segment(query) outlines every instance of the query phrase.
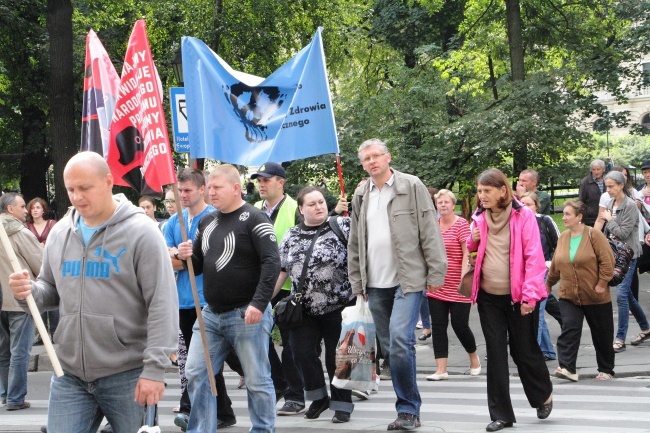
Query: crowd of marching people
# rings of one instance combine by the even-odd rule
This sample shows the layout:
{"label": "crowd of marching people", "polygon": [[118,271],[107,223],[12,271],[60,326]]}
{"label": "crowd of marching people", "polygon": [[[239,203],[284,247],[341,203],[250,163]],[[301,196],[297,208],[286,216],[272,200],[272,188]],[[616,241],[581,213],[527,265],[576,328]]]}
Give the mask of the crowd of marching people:
{"label": "crowd of marching people", "polygon": [[[135,207],[122,194],[112,195],[113,180],[105,161],[95,153],[81,152],[69,161],[63,174],[72,206],[59,222],[49,219],[48,203],[38,197],[26,203],[19,194],[7,193],[0,198],[0,219],[24,271],[18,272],[0,260],[2,314],[0,318],[0,397],[7,410],[28,409],[26,359],[35,336],[31,315],[26,313],[26,299],[33,297],[56,347],[65,375],[52,378],[47,425],[41,429],[49,433],[96,432],[105,416],[104,432],[136,432],[142,420],[142,405],[156,405],[164,392],[164,371],[171,363],[178,364],[182,387],[174,423],[186,432],[213,432],[237,423],[223,375],[224,363],[240,375],[239,387],[247,390],[251,432],[275,432],[276,416],[297,416],[314,420],[330,409],[333,423],[350,422],[354,409],[353,395],[366,400],[382,378],[393,386],[396,415],[386,430],[411,430],[420,427],[421,398],[416,378],[415,347],[418,321],[425,323],[420,342],[431,338],[437,368],[427,381],[449,380],[449,324],[468,355],[468,376],[487,372],[488,432],[510,428],[517,421],[510,398],[509,357],[514,361],[528,401],[541,421],[553,411],[553,388],[545,361],[558,359],[557,378],[578,382],[576,363],[585,318],[595,347],[599,381],[615,377],[615,354],[650,340],[650,323],[638,300],[638,272],[650,271],[650,160],[641,165],[645,183],[637,189],[627,167],[614,167],[606,173],[604,161],[595,160],[580,185],[579,198],[562,204],[562,233],[549,215],[553,204],[546,192],[537,190],[538,172],[528,169],[521,172],[515,185],[502,171],[491,167],[476,178],[476,207],[468,221],[456,213],[457,196],[449,189],[428,189],[417,177],[392,169],[390,152],[384,142],[373,138],[360,144],[358,158],[368,176],[348,198],[342,196],[334,209],[328,209],[322,186],[305,186],[294,199],[285,193],[286,172],[280,163],[266,162],[243,185],[237,167],[223,163],[208,173],[186,168],[178,172],[178,188],[166,190],[164,203],[169,219],[155,219],[156,199],[144,195]],[[369,310],[376,333],[375,367],[367,369],[341,361],[356,341],[365,344],[365,330],[346,328],[345,309],[354,306]],[[279,355],[271,335],[275,323],[274,310],[291,302],[302,305],[299,326],[280,326],[282,351]],[[482,366],[469,316],[475,303],[485,341],[487,366]],[[560,323],[561,331],[554,346],[546,323],[545,311]],[[641,332],[628,341],[630,315],[638,322]],[[337,386],[336,378],[356,376],[355,385]],[[261,200],[252,205],[243,199],[254,192],[255,181]],[[611,288],[615,286],[618,316],[616,328]]]}

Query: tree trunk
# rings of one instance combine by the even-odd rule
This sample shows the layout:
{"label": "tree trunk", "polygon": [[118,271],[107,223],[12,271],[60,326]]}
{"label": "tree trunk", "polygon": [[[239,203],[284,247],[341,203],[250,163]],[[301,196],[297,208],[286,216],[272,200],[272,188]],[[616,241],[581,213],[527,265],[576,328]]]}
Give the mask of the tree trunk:
{"label": "tree trunk", "polygon": [[51,70],[50,85],[50,123],[52,158],[54,166],[55,205],[60,217],[64,214],[70,203],[67,194],[63,180],[63,171],[66,163],[77,151],[80,139],[75,127],[73,94],[74,93],[73,58],[72,4],[70,0],[48,0],[47,23],[50,45],[50,66]]}
{"label": "tree trunk", "polygon": [[[522,25],[519,0],[505,0],[506,6],[507,30],[509,46],[512,82],[519,82],[523,81],[525,76],[524,63],[524,55],[522,31]],[[527,143],[522,143],[518,142],[514,144],[513,153],[513,172],[516,176],[527,167]]]}
{"label": "tree trunk", "polygon": [[47,123],[47,115],[40,108],[33,106],[21,107],[22,119],[22,134],[23,154],[20,161],[20,190],[26,201],[39,197],[49,201],[46,184],[46,175],[50,162],[46,155],[46,135],[45,130]]}
{"label": "tree trunk", "polygon": [[215,0],[215,7],[214,30],[214,34],[213,39],[211,44],[211,48],[215,53],[219,54],[219,48],[221,36],[222,27],[221,22],[222,22],[223,8],[223,0]]}

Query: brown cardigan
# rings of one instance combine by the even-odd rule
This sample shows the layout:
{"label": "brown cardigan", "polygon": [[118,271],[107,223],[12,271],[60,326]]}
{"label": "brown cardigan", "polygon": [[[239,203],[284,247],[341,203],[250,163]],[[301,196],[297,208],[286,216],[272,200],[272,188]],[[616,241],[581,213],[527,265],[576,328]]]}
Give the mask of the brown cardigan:
{"label": "brown cardigan", "polygon": [[547,289],[550,291],[553,285],[560,281],[559,297],[572,302],[577,305],[585,305],[604,304],[612,301],[608,289],[601,293],[595,291],[596,286],[606,287],[613,276],[614,262],[614,256],[608,242],[607,238],[598,230],[585,226],[581,241],[572,263],[569,258],[571,232],[567,230],[560,235],[555,253],[546,282]]}

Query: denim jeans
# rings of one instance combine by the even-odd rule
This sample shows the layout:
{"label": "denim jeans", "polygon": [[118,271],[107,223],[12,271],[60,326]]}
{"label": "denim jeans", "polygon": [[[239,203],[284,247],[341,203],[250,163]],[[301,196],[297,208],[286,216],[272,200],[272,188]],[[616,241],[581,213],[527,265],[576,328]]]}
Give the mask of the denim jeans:
{"label": "denim jeans", "polygon": [[428,301],[428,299],[425,292],[423,290],[422,294],[422,298],[419,312],[420,316],[420,320],[422,321],[422,329],[431,329],[431,319]]}
{"label": "denim jeans", "polygon": [[369,307],[371,311],[385,359],[389,357],[393,386],[397,396],[396,409],[398,413],[407,413],[420,416],[421,399],[416,381],[415,328],[417,322],[422,300],[422,292],[415,292],[403,293],[401,286],[393,288],[367,288]]}
{"label": "denim jeans", "polygon": [[545,308],[547,303],[547,299],[544,299],[540,304],[539,317],[539,321],[537,339],[538,344],[544,355],[549,358],[554,359],[557,357],[553,346],[548,328],[545,319]]}
{"label": "denim jeans", "polygon": [[622,283],[617,286],[618,323],[618,329],[616,335],[616,339],[625,342],[629,323],[629,312],[631,311],[642,331],[650,329],[650,325],[646,316],[637,300],[632,296],[631,289],[631,284],[634,272],[636,267],[637,259],[633,259],[630,263],[630,266]]}
{"label": "denim jeans", "polygon": [[52,376],[51,383],[47,427],[48,433],[95,433],[105,415],[115,433],[134,433],[142,426],[144,408],[134,401],[134,394],[137,382],[142,374],[142,367],[98,379],[92,382],[88,382],[66,372],[62,377]]}
{"label": "denim jeans", "polygon": [[[246,326],[244,318],[246,306],[222,313],[214,313],[208,306],[204,307],[202,313],[213,371],[220,371],[229,352],[234,349],[241,362],[246,380],[249,414],[252,426],[250,433],[275,432],[275,394],[270,372],[270,366],[268,357],[269,339],[273,321],[270,304],[264,312],[259,323]],[[193,329],[194,335],[188,354],[186,366],[186,373],[190,398],[192,403],[187,433],[211,433],[217,430],[217,410],[215,400],[211,393],[203,351],[203,342],[200,336],[198,320]]]}
{"label": "denim jeans", "polygon": [[34,323],[32,318],[29,314],[22,312],[1,311],[0,316],[0,400],[6,400],[8,405],[20,405],[24,403],[27,387],[27,375],[34,336]]}

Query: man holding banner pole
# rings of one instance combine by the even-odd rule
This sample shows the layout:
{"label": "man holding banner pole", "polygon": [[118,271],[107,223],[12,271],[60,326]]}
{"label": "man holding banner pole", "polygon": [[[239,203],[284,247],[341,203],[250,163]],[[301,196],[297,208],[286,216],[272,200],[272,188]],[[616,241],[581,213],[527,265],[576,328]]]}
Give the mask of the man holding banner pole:
{"label": "man holding banner pole", "polygon": [[95,432],[104,415],[116,433],[133,433],[141,427],[143,412],[141,405],[156,405],[164,393],[164,369],[170,365],[169,355],[176,350],[178,330],[178,304],[173,273],[166,246],[156,225],[122,195],[112,196],[113,177],[105,160],[95,152],[81,152],[69,160],[63,173],[65,185],[73,208],[54,228],[49,236],[39,277],[33,283],[26,272],[10,274],[10,285],[17,300],[25,300],[31,293],[37,305],[43,309],[59,307],[62,316],[57,331],[58,354],[65,373],[62,377],[52,377],[47,428],[48,433]]}

